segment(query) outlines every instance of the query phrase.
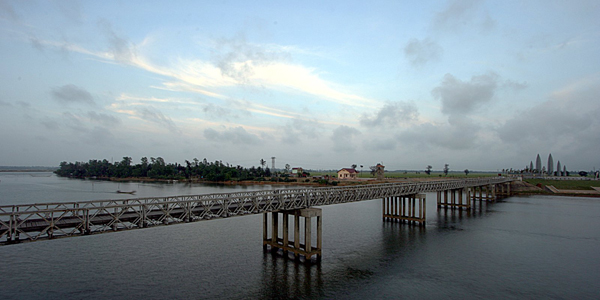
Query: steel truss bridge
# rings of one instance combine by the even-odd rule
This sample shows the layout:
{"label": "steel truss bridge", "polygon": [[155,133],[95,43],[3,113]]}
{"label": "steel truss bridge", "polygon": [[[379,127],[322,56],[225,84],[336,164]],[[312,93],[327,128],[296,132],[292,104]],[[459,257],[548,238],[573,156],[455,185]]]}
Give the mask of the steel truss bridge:
{"label": "steel truss bridge", "polygon": [[133,229],[198,221],[307,208],[311,207],[418,194],[418,193],[435,192],[508,183],[514,179],[501,177],[452,180],[440,180],[411,183],[393,183],[332,187],[316,187],[198,195],[163,197],[137,198],[122,200],[102,200],[58,203],[46,203],[0,206],[0,245],[29,241],[35,241],[63,237],[71,237]]}

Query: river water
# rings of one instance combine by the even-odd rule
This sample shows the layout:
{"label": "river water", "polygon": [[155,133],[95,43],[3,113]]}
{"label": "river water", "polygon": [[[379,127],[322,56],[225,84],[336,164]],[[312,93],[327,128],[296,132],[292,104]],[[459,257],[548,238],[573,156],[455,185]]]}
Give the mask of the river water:
{"label": "river water", "polygon": [[[381,200],[323,206],[323,261],[319,264],[304,264],[262,251],[262,215],[256,215],[73,238],[0,246],[0,294],[3,299],[256,299],[264,298],[378,299],[600,299],[600,199],[545,196],[511,197],[495,203],[481,203],[473,213],[436,210],[434,194],[427,194],[427,227],[419,228],[381,221]],[[49,173],[0,173],[0,205],[25,203],[128,198],[132,195],[115,194],[116,190],[137,190],[136,197],[193,194],[281,188],[281,186],[225,186],[196,184],[122,183],[59,178]]]}

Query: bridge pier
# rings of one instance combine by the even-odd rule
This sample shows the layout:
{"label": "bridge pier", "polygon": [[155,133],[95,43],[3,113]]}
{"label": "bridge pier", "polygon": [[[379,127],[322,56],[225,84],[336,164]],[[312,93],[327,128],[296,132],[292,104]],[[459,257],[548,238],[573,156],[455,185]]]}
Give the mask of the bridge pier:
{"label": "bridge pier", "polygon": [[425,194],[412,194],[414,195],[387,197],[383,199],[383,220],[399,221],[402,222],[407,221],[409,224],[418,222],[420,226],[424,226],[426,218],[426,198]]}
{"label": "bridge pier", "polygon": [[496,184],[497,196],[500,196],[507,197],[511,196],[511,192],[510,183],[503,183],[499,184]]}
{"label": "bridge pier", "polygon": [[[270,249],[272,251],[282,250],[284,255],[292,253],[296,259],[303,255],[306,261],[310,261],[312,256],[316,256],[317,261],[321,261],[322,247],[322,210],[318,208],[306,208],[300,209],[280,211],[268,213],[263,213],[263,249],[266,251]],[[316,217],[316,247],[313,246],[313,236],[312,221]],[[293,227],[293,240],[289,240],[289,223],[290,217],[292,217]],[[300,228],[302,218],[304,225],[304,243],[301,243],[301,232]],[[282,235],[280,238],[279,221],[280,214],[282,217]],[[269,222],[269,214],[272,215]]]}
{"label": "bridge pier", "polygon": [[[443,207],[447,208],[456,209],[454,208],[460,209],[464,208],[468,210],[471,208],[471,190],[467,188],[462,188],[458,189],[453,189],[441,191],[437,192],[437,207],[439,208]],[[450,195],[450,199],[448,199],[448,192]]]}
{"label": "bridge pier", "polygon": [[473,187],[473,191],[472,198],[473,201],[479,200],[481,201],[485,200],[489,202],[491,202],[495,201],[497,197],[496,192],[496,185],[492,184],[491,185],[477,186]]}

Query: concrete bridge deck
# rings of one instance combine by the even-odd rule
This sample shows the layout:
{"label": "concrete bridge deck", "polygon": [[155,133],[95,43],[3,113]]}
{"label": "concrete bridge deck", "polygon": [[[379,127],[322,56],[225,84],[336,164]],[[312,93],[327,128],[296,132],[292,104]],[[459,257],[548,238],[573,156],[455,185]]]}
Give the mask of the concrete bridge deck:
{"label": "concrete bridge deck", "polygon": [[439,180],[414,183],[393,183],[335,187],[320,187],[197,195],[165,197],[135,198],[124,200],[104,200],[57,203],[46,203],[0,206],[0,245],[26,241],[34,241],[62,237],[70,237],[148,227],[255,214],[302,209],[311,207],[418,194],[500,184],[512,181],[513,179],[501,177],[452,180]]}

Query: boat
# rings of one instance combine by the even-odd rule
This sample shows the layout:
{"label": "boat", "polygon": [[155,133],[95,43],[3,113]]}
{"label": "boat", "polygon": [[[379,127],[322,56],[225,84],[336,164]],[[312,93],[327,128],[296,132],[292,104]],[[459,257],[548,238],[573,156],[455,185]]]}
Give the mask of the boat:
{"label": "boat", "polygon": [[123,194],[134,194],[136,193],[135,189],[134,191],[124,191],[118,190],[115,192]]}

